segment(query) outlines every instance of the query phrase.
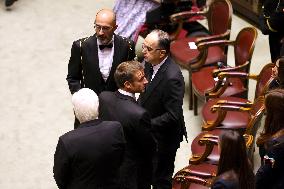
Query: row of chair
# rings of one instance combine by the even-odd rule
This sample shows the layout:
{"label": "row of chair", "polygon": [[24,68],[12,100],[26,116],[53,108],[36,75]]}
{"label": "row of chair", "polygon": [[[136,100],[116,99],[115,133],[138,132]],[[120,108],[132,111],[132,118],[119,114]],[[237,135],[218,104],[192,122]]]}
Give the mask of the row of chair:
{"label": "row of chair", "polygon": [[[197,115],[198,99],[204,101],[208,100],[208,93],[215,89],[216,82],[214,78],[219,72],[228,71],[244,71],[248,73],[250,69],[251,60],[257,35],[256,29],[252,27],[245,28],[241,30],[235,40],[229,40],[230,36],[231,23],[232,19],[232,6],[229,0],[214,0],[206,11],[198,12],[193,12],[189,11],[175,14],[171,16],[171,20],[181,24],[189,18],[197,14],[206,16],[208,22],[208,26],[210,34],[209,36],[194,37],[188,37],[177,39],[171,43],[171,55],[179,65],[188,70],[189,74],[189,108],[194,110],[194,115]],[[241,80],[237,78],[232,78],[230,82],[231,85],[223,95],[224,96],[230,96],[247,97],[247,90],[248,84],[247,80]],[[230,44],[234,49],[235,62],[227,64],[227,51]],[[198,48],[190,48],[188,44],[193,42]],[[234,65],[234,67],[230,67],[227,65]]]}
{"label": "row of chair", "polygon": [[[171,44],[171,52],[172,56],[179,65],[188,70],[189,74],[189,108],[194,110],[194,114],[197,115],[197,104],[198,100],[202,100],[204,104],[201,111],[201,116],[203,121],[202,130],[191,143],[191,149],[192,155],[189,159],[189,164],[175,174],[173,181],[173,189],[200,189],[210,187],[213,178],[216,177],[219,158],[219,152],[217,147],[219,135],[229,129],[238,131],[245,137],[248,156],[253,164],[253,155],[255,148],[255,140],[256,134],[260,126],[261,119],[265,109],[264,104],[264,95],[267,91],[272,80],[272,68],[274,64],[270,63],[264,66],[259,74],[255,75],[250,73],[251,60],[254,49],[257,36],[257,30],[253,27],[247,27],[242,29],[238,34],[235,40],[230,40],[230,35],[232,16],[232,6],[229,0],[214,0],[207,10],[198,12],[187,11],[175,14],[171,16],[171,21],[181,24],[187,21],[191,16],[202,15],[206,17],[208,21],[208,26],[210,35],[206,36],[177,38]],[[250,79],[256,80],[255,97],[253,101],[248,101],[248,83]],[[233,46],[235,59],[233,63],[227,61],[227,53],[229,45]],[[197,48],[189,48],[191,43],[195,44]]]}
{"label": "row of chair", "polygon": [[[253,155],[255,148],[255,140],[256,134],[259,128],[261,119],[265,109],[264,104],[264,95],[267,91],[272,80],[272,70],[273,64],[271,63],[265,65],[258,75],[251,74],[247,74],[243,72],[224,72],[219,74],[219,78],[222,80],[223,78],[240,75],[243,77],[247,77],[251,79],[256,79],[255,99],[252,103],[246,99],[235,97],[230,97],[211,99],[203,108],[204,112],[205,110],[210,114],[204,114],[203,119],[202,132],[192,141],[191,148],[192,155],[189,159],[189,164],[184,168],[176,173],[173,184],[173,189],[179,189],[208,188],[211,184],[212,180],[216,175],[219,157],[219,152],[217,147],[219,135],[228,129],[237,130],[244,136],[247,144],[247,152],[252,164],[253,162]],[[224,85],[221,87],[228,87]],[[192,185],[189,183],[196,183]]]}

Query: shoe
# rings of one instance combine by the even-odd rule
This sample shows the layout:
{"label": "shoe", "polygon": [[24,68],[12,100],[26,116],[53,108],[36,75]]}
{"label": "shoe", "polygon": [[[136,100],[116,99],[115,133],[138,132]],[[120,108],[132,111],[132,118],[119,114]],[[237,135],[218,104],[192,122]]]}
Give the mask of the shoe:
{"label": "shoe", "polygon": [[5,6],[8,7],[13,5],[16,0],[5,0]]}

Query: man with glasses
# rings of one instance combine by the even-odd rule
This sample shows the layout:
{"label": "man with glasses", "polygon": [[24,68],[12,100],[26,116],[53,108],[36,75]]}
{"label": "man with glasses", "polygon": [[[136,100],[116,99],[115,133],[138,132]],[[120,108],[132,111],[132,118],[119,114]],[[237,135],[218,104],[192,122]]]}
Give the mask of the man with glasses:
{"label": "man with glasses", "polygon": [[[68,72],[66,80],[67,80],[71,94],[77,91],[81,88],[86,87],[91,89],[99,95],[103,91],[116,91],[117,87],[115,83],[113,75],[117,66],[122,62],[129,60],[133,60],[135,56],[135,47],[133,41],[121,37],[113,33],[117,29],[115,13],[111,10],[103,9],[97,13],[94,25],[95,29],[95,35],[75,41],[72,46],[71,55],[68,66]],[[78,122],[74,123],[76,128]]]}
{"label": "man with glasses", "polygon": [[151,119],[152,131],[154,136],[157,140],[158,148],[157,152],[154,157],[153,166],[154,170],[153,177],[153,189],[171,189],[171,180],[174,169],[174,164],[176,152],[179,147],[180,143],[183,139],[183,135],[186,135],[182,106],[183,104],[183,98],[185,89],[184,84],[184,79],[180,69],[169,56],[170,44],[169,34],[161,30],[155,30],[148,34],[142,46],[145,63],[145,74],[149,82],[144,92],[140,94],[139,103],[150,113]]}

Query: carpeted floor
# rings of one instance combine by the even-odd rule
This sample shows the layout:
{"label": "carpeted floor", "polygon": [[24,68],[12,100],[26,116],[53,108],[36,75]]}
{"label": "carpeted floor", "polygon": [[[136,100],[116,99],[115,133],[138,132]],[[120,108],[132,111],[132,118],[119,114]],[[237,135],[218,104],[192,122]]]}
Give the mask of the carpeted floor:
{"label": "carpeted floor", "polygon": [[[0,84],[1,88],[0,99],[0,189],[50,189],[57,188],[52,173],[54,151],[59,136],[73,128],[73,115],[68,87],[66,82],[67,66],[70,54],[70,50],[73,40],[93,34],[93,23],[97,10],[105,7],[112,8],[114,0],[86,0],[82,1],[72,0],[18,0],[9,10],[5,10],[4,1],[2,0],[0,7],[0,55],[1,59],[0,66]],[[256,63],[252,67],[252,72],[257,73],[269,59],[268,44],[266,37],[262,35],[257,45],[254,59]],[[190,141],[199,132],[200,118],[192,115],[194,114],[188,111],[187,92],[185,96],[184,111]],[[191,145],[183,142],[177,154],[176,170],[187,164]],[[237,21],[233,26],[233,37],[243,27],[247,24],[238,18],[234,17]]]}

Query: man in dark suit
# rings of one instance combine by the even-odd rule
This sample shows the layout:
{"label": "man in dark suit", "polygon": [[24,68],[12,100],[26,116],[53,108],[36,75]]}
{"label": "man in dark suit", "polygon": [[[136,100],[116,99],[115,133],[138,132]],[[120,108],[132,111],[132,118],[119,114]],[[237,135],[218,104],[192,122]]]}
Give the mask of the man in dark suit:
{"label": "man in dark suit", "polygon": [[119,88],[118,91],[114,92],[104,91],[99,96],[100,101],[99,112],[100,117],[102,120],[115,121],[119,121],[122,125],[126,141],[126,149],[124,161],[121,170],[121,177],[120,181],[122,189],[151,189],[152,161],[153,154],[156,149],[156,144],[150,132],[150,117],[146,110],[137,104],[135,98],[134,94],[139,93],[143,91],[147,82],[142,65],[136,61],[129,61],[122,63],[118,66],[114,75],[117,84]]}
{"label": "man in dark suit", "polygon": [[183,111],[182,107],[183,103],[184,90],[184,79],[179,67],[169,58],[170,42],[169,35],[165,32],[161,30],[155,30],[146,36],[144,43],[142,45],[145,63],[145,73],[149,82],[146,87],[145,92],[140,94],[139,103],[151,114],[151,119],[152,131],[158,143],[158,150],[154,158],[154,175],[153,180],[154,189],[171,189],[171,179],[174,169],[174,164],[176,152],[179,147],[180,142],[183,140],[183,135],[187,136],[184,123]]}
{"label": "man in dark suit", "polygon": [[109,121],[103,121],[96,119],[98,115],[98,98],[95,92],[88,88],[84,88],[73,94],[72,99],[75,114],[81,123],[78,128],[67,133],[61,136],[59,139],[54,157],[54,165],[53,169],[54,177],[59,189],[93,189],[97,188],[104,189],[120,189],[118,184],[119,170],[124,155],[125,145],[123,130],[119,122]]}
{"label": "man in dark suit", "polygon": [[[117,27],[115,19],[115,15],[112,10],[104,9],[97,13],[95,21],[95,28],[96,34],[92,36],[75,41],[72,46],[71,55],[68,66],[68,74],[66,79],[68,83],[71,94],[77,91],[82,87],[86,87],[91,89],[99,95],[103,91],[116,91],[117,87],[115,83],[113,75],[116,68],[121,62],[134,59],[135,55],[135,49],[133,41],[126,39],[114,34]],[[77,121],[75,124],[75,129],[78,124]]]}
{"label": "man in dark suit", "polygon": [[115,91],[117,88],[113,76],[114,71],[119,64],[124,61],[131,60],[135,57],[135,50],[134,43],[131,41],[114,34],[117,27],[115,20],[115,15],[112,10],[103,9],[96,14],[95,27],[96,34],[87,38],[78,40],[73,43],[71,51],[71,55],[68,66],[68,72],[67,79],[70,91],[72,94],[77,91],[82,87],[87,87],[93,90],[98,94],[105,90],[110,91]]}

